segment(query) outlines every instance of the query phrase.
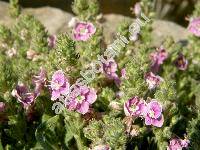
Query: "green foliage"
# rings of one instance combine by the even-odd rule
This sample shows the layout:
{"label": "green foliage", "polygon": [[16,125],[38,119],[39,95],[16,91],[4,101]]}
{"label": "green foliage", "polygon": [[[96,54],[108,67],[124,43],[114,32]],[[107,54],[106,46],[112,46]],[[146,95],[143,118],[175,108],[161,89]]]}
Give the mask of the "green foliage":
{"label": "green foliage", "polygon": [[90,20],[95,20],[96,17],[99,13],[99,5],[98,0],[75,0],[73,3],[72,8],[73,12],[81,19],[85,21]]}
{"label": "green foliage", "polygon": [[11,37],[11,32],[6,26],[2,25],[0,25],[0,36],[1,42],[0,40],[1,43],[1,47],[4,42],[9,42]]}
{"label": "green foliage", "polygon": [[[130,43],[129,38],[130,37],[129,26],[131,25],[131,21],[127,19],[127,20],[122,21],[118,26],[117,29],[117,34],[118,34],[120,35],[116,35],[116,39],[120,39],[120,36],[124,36]],[[126,45],[125,47],[120,47],[121,49],[119,50],[119,54],[116,59],[118,61],[124,64],[119,64],[123,66],[126,62],[126,58],[127,52],[130,47],[131,44],[128,44],[130,45]],[[126,42],[125,44],[127,44]],[[122,61],[119,61],[120,60]]]}
{"label": "green foliage", "polygon": [[102,129],[102,123],[103,123],[102,121],[92,120],[88,126],[84,128],[84,136],[90,140],[95,142],[100,141],[101,141],[104,133],[101,129]]}
{"label": "green foliage", "polygon": [[175,83],[172,81],[170,81],[166,79],[166,81],[162,82],[160,85],[158,90],[156,90],[155,97],[157,99],[164,102],[167,100],[168,101],[175,101],[176,99],[176,94],[175,85],[174,87]]}
{"label": "green foliage", "polygon": [[[65,111],[64,114],[65,118],[64,120],[65,124],[65,128],[66,132],[64,140],[65,143],[68,148],[75,147],[79,150],[84,150],[88,148],[85,145],[85,138],[84,138],[82,130],[83,130],[84,122],[81,117],[78,113],[72,113]],[[76,146],[69,143],[74,139],[76,142]]]}
{"label": "green foliage", "polygon": [[155,11],[154,13],[155,9],[154,11],[153,7],[154,9],[152,1],[146,0],[141,0],[140,4],[141,4],[142,13],[150,20],[145,20],[145,19],[141,14],[140,18],[142,22],[146,22],[145,26],[143,26],[140,35],[141,33],[141,41],[146,44],[149,45],[151,43],[152,39],[151,34],[150,36],[152,29],[152,25],[153,21],[155,18]]}
{"label": "green foliage", "polygon": [[23,50],[20,49],[22,52],[28,49],[31,49],[37,52],[46,52],[48,51],[47,46],[47,36],[48,36],[45,28],[41,23],[32,16],[30,15],[23,15],[21,16],[20,16],[17,22],[14,27],[13,32],[14,35],[16,39],[16,44],[19,45],[20,43],[20,48],[23,48]]}
{"label": "green foliage", "polygon": [[109,116],[104,116],[103,120],[97,121],[95,120],[91,121],[89,125],[85,128],[84,129],[84,134],[86,137],[87,138],[91,140],[94,146],[96,145],[103,144],[108,144],[112,149],[121,150],[125,149],[126,139],[125,132],[125,128],[120,118],[113,118]]}
{"label": "green foliage", "polygon": [[[10,0],[10,12],[12,16],[18,17],[12,28],[8,28],[0,24],[0,100],[6,104],[6,109],[0,112],[0,149],[31,149],[36,150],[40,149],[55,150],[59,149],[80,150],[84,150],[101,145],[106,145],[115,150],[134,149],[157,149],[162,150],[166,149],[170,139],[177,136],[182,138],[186,134],[191,142],[190,148],[195,150],[199,148],[199,132],[200,120],[198,115],[200,107],[200,96],[199,92],[200,86],[200,50],[199,52],[200,45],[199,38],[192,36],[189,39],[188,45],[174,42],[173,38],[169,37],[162,44],[169,56],[160,67],[160,70],[155,74],[161,76],[164,80],[154,89],[148,89],[145,79],[145,74],[151,71],[152,60],[148,56],[157,49],[151,47],[152,35],[152,24],[155,16],[152,1],[146,0],[141,1],[142,12],[150,19],[141,29],[139,38],[136,42],[130,41],[120,50],[119,55],[114,59],[118,65],[116,73],[121,82],[118,86],[112,79],[107,78],[104,73],[95,74],[95,79],[88,85],[96,90],[97,94],[97,99],[94,104],[90,106],[89,112],[85,114],[80,114],[74,111],[69,111],[67,107],[61,114],[55,115],[51,108],[53,103],[50,99],[50,95],[51,91],[48,87],[51,83],[52,74],[58,70],[63,70],[72,85],[80,76],[80,71],[86,70],[91,68],[91,64],[98,59],[97,56],[103,54],[105,51],[107,41],[104,41],[103,28],[100,22],[98,22],[99,4],[97,0],[74,0],[72,7],[74,12],[80,21],[91,22],[97,28],[95,33],[88,41],[74,41],[69,34],[63,33],[57,36],[55,49],[48,46],[48,34],[44,26],[37,19],[30,15],[20,15],[20,8],[18,4],[18,0]],[[164,125],[160,128],[150,126],[146,126],[143,119],[125,116],[123,108],[124,102],[135,96],[142,98],[148,103],[150,99],[155,99],[161,103],[163,107]],[[39,67],[44,67],[47,72],[47,80],[40,94],[29,108],[23,108],[19,102],[12,95],[13,90],[18,83],[23,83],[27,85],[30,92],[35,90],[31,79],[39,72]],[[129,27],[131,23],[130,20],[125,20],[119,24],[116,31],[128,40],[130,36]],[[188,61],[188,67],[185,71],[180,70],[174,65],[179,53],[184,54]],[[194,16],[200,16],[199,4],[197,4]],[[124,78],[120,72],[123,67],[127,71]],[[121,96],[117,97],[117,92],[122,92]],[[27,57],[31,50],[33,56]],[[116,34],[116,39],[121,38]],[[143,22],[144,18],[140,17]]]}
{"label": "green foliage", "polygon": [[1,92],[12,89],[14,85],[14,84],[17,80],[17,77],[14,71],[12,62],[8,58],[2,57],[0,59],[0,65],[1,63],[0,69],[1,73],[0,80],[0,85],[1,83],[0,90]]}
{"label": "green foliage", "polygon": [[200,117],[199,117],[200,115],[198,115],[198,116],[197,118],[190,121],[189,124],[188,128],[187,129],[188,136],[191,142],[190,145],[190,149],[192,150],[196,150],[200,148],[200,139],[199,141],[200,137]]}
{"label": "green foliage", "polygon": [[97,55],[103,52],[102,51],[101,49],[102,47],[102,41],[103,37],[102,33],[103,33],[102,29],[98,24],[94,24],[96,25],[96,31],[94,35],[86,43],[81,41],[77,41],[76,44],[76,48],[78,55],[79,53],[80,59],[79,57],[80,66],[81,66],[83,70],[87,70],[89,67],[91,62],[96,61],[97,59]]}
{"label": "green foliage", "polygon": [[25,119],[23,115],[23,114],[19,115],[14,115],[9,117],[9,121],[8,124],[10,127],[12,129],[7,131],[5,130],[9,136],[14,138],[17,142],[20,145],[18,146],[22,146],[24,144],[23,141],[24,143],[23,139],[25,132],[26,126]]}
{"label": "green foliage", "polygon": [[136,47],[138,48],[134,50],[133,55],[128,59],[130,60],[125,66],[127,74],[127,79],[124,79],[124,80],[121,87],[123,92],[127,94],[125,95],[124,99],[126,100],[132,97],[133,96],[137,95],[142,97],[146,95],[147,84],[145,83],[144,76],[148,69],[149,64],[148,63],[148,59],[146,53],[148,53],[149,50],[150,49],[145,46],[143,45],[144,46]]}
{"label": "green foliage", "polygon": [[19,4],[19,0],[10,0],[9,12],[12,17],[15,18],[19,16],[21,12],[21,9]]}
{"label": "green foliage", "polygon": [[[58,36],[57,43],[55,51],[57,52],[59,58],[60,57],[64,56],[65,59],[63,61],[69,65],[73,65],[77,64],[77,54],[75,50],[75,43],[72,39],[71,40],[69,36],[65,34],[62,34]],[[60,63],[62,63],[61,61]]]}
{"label": "green foliage", "polygon": [[79,55],[76,49],[76,43],[71,39],[69,35],[65,34],[59,34],[57,38],[57,43],[55,48],[50,51],[48,55],[45,59],[46,61],[45,68],[47,68],[48,72],[53,72],[56,70],[62,69],[64,71],[70,76],[73,78],[75,78],[80,75],[79,74],[80,71],[79,68],[76,68],[80,65],[79,62]]}
{"label": "green foliage", "polygon": [[117,28],[117,32],[121,35],[126,37],[127,38],[130,36],[129,33],[130,35],[129,30],[129,26],[131,25],[131,21],[127,19],[127,20],[122,21],[118,26]]}
{"label": "green foliage", "polygon": [[194,17],[198,17],[200,14],[200,2],[197,2],[195,6],[195,10],[193,11],[193,15]]}
{"label": "green foliage", "polygon": [[154,131],[155,137],[155,141],[157,142],[158,150],[162,150],[167,148],[166,147],[168,146],[167,138],[170,138],[171,136],[171,130],[170,132],[169,128],[166,127],[164,130],[158,130]]}
{"label": "green foliage", "polygon": [[58,124],[59,118],[59,116],[55,116],[51,118],[39,125],[36,131],[35,135],[37,140],[44,149],[53,150],[55,150],[59,148],[58,144],[61,139],[57,139],[59,138],[58,135],[57,136],[55,132],[56,124]]}
{"label": "green foliage", "polygon": [[115,95],[114,91],[110,88],[106,87],[105,89],[104,87],[98,97],[97,101],[95,105],[98,109],[102,111],[106,111],[108,109],[109,103],[115,99]]}
{"label": "green foliage", "polygon": [[[13,28],[9,29],[8,29],[4,26],[0,26],[1,37],[0,40],[0,46],[2,54],[2,55],[6,55],[10,51],[15,51],[15,55],[11,62],[10,58],[3,59],[4,56],[2,57],[3,61],[7,62],[6,68],[10,67],[11,65],[12,70],[8,70],[13,73],[7,73],[4,71],[9,77],[9,74],[13,74],[17,77],[19,81],[24,81],[22,80],[30,81],[30,75],[37,72],[40,66],[43,64],[44,60],[44,54],[41,53],[48,53],[47,38],[47,34],[46,30],[42,24],[32,16],[28,15],[23,15],[18,18]],[[36,54],[37,52],[37,60],[33,62],[27,59],[27,51],[29,50],[33,50]],[[13,83],[17,83],[12,81],[16,81],[16,77],[12,78],[14,79],[5,80]],[[3,68],[4,64],[3,66],[0,66]],[[19,65],[14,65],[17,64]]]}

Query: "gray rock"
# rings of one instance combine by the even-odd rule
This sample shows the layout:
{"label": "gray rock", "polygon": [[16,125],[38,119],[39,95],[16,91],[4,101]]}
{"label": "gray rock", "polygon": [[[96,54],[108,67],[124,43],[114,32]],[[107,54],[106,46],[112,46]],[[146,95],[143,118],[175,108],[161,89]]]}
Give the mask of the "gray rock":
{"label": "gray rock", "polygon": [[152,31],[153,42],[152,44],[156,46],[159,46],[162,41],[168,36],[172,36],[174,38],[175,42],[182,41],[186,40],[187,36],[188,38],[189,32],[186,30],[187,29],[173,22],[162,20],[156,20],[153,24],[153,33]]}
{"label": "gray rock", "polygon": [[[50,7],[43,7],[39,8],[27,8],[23,9],[22,14],[31,14],[34,16],[46,27],[50,34],[56,34],[59,30],[65,26],[67,22],[71,19],[72,15],[59,9]],[[15,19],[13,19],[9,16],[9,12],[8,10],[9,4],[5,2],[1,2],[0,0],[0,23],[5,25],[9,27],[14,23]]]}
{"label": "gray rock", "polygon": [[8,3],[0,1],[0,24],[2,24],[9,27],[13,24],[14,20],[15,19],[13,19],[9,16],[9,12],[8,9],[9,11],[8,5],[9,7]]}
{"label": "gray rock", "polygon": [[[181,41],[186,39],[189,34],[185,28],[173,22],[162,20],[155,20],[153,24],[153,29],[152,36],[153,40],[152,45],[157,46],[158,46],[163,42],[166,37],[171,36],[174,38],[175,42]],[[103,24],[104,28],[104,33],[106,41],[107,42],[113,41],[113,35],[116,34],[116,31],[118,24],[126,19],[129,19],[133,21],[134,23],[134,19],[129,17],[121,16],[123,15],[111,14],[106,14],[108,15],[104,15],[105,21]]]}
{"label": "gray rock", "polygon": [[103,16],[104,23],[103,21],[102,25],[103,23],[103,31],[105,38],[106,43],[109,43],[113,41],[113,38],[116,33],[117,29],[117,28],[119,25],[119,23],[123,22],[125,20],[130,20],[132,19],[133,21],[133,18],[128,17],[120,15],[114,14],[107,14]]}

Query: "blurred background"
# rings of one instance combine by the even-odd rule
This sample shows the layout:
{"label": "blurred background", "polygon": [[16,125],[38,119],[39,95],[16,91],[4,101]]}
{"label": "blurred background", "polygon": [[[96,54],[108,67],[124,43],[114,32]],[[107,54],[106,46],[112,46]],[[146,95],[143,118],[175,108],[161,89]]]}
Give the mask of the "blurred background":
{"label": "blurred background", "polygon": [[[195,3],[199,0],[152,0],[155,1],[155,6],[156,14],[157,18],[167,20],[173,21],[183,26],[187,26],[187,21],[183,18],[186,18],[184,17],[191,14],[193,9],[194,9]],[[101,8],[101,12],[105,14],[113,13],[116,14],[120,14],[126,16],[131,16],[130,7],[133,7],[137,0],[99,0],[100,2]],[[27,8],[34,8],[38,7],[49,6],[62,9],[62,10],[73,13],[72,12],[71,7],[71,2],[72,4],[73,0],[19,0],[21,6]],[[2,0],[7,2],[10,0]]]}

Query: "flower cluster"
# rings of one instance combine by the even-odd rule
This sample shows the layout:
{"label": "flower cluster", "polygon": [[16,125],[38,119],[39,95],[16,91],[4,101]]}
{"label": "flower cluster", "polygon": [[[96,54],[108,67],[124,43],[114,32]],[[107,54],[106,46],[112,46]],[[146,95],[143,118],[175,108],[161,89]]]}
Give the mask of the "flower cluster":
{"label": "flower cluster", "polygon": [[194,18],[190,20],[190,23],[188,27],[189,32],[190,32],[195,35],[195,36],[200,37],[200,17],[196,18]]}
{"label": "flower cluster", "polygon": [[138,97],[134,97],[128,100],[128,101],[124,103],[124,111],[126,115],[126,116],[139,117],[144,118],[145,120],[145,124],[148,125],[152,125],[158,127],[162,127],[162,126],[164,122],[164,118],[162,114],[162,106],[157,100],[153,99],[152,98],[151,102],[147,103],[142,99],[141,99]]}
{"label": "flower cluster", "polygon": [[[185,39],[187,44],[180,42],[175,42],[170,36],[163,40],[160,47],[152,51],[152,47],[156,46],[152,39],[154,17],[156,16],[153,10],[154,5],[151,1],[145,0],[136,3],[132,9],[135,18],[130,23],[128,19],[119,24],[116,34],[110,34],[117,39],[106,41],[110,36],[103,36],[108,19],[112,18],[99,13],[98,0],[74,0],[72,9],[75,15],[68,24],[67,32],[56,35],[49,34],[40,21],[29,15],[21,15],[17,18],[13,28],[0,25],[0,100],[0,121],[1,131],[0,144],[3,149],[48,149],[107,150],[144,149],[177,150],[190,148],[200,150],[200,136],[199,94],[200,46],[200,3],[196,5],[197,9],[189,23],[188,31],[193,34]],[[188,138],[182,139],[177,137],[187,133]],[[18,0],[11,0],[12,5],[16,4]]]}
{"label": "flower cluster", "polygon": [[149,89],[153,89],[157,87],[163,80],[163,78],[159,77],[161,76],[156,75],[151,72],[147,73],[145,76],[146,82],[148,85]]}
{"label": "flower cluster", "polygon": [[52,77],[51,83],[50,87],[51,86],[52,93],[51,100],[55,100],[59,98],[62,95],[60,94],[67,95],[69,91],[69,87],[70,87],[68,79],[66,78],[65,77],[64,73],[60,70],[59,70],[55,72]]}
{"label": "flower cluster", "polygon": [[12,96],[16,97],[18,101],[22,104],[24,108],[28,108],[31,104],[32,105],[36,98],[36,93],[30,92],[29,92],[27,87],[22,83],[19,83],[16,88],[16,90],[15,88],[12,92]]}
{"label": "flower cluster", "polygon": [[51,96],[52,95],[51,99],[54,100],[55,100],[62,96],[66,96],[64,105],[65,105],[66,108],[70,110],[75,110],[80,113],[83,114],[87,113],[89,110],[89,108],[90,104],[94,103],[97,98],[96,92],[95,90],[84,85],[75,85],[74,90],[72,91],[70,91],[70,85],[69,81],[65,76],[62,70],[58,70],[53,74],[50,87],[51,87],[52,92]]}
{"label": "flower cluster", "polygon": [[72,17],[70,21],[68,22],[68,26],[69,28],[73,28],[73,31],[72,31],[74,39],[77,41],[84,41],[84,42],[88,40],[92,37],[93,33],[94,35],[96,31],[96,27],[90,22],[85,22],[81,21],[77,18],[76,17]]}
{"label": "flower cluster", "polygon": [[162,127],[162,126],[164,122],[164,118],[162,114],[162,105],[160,103],[153,99],[150,103],[148,103],[146,107],[145,122],[146,125],[152,125],[158,127]]}
{"label": "flower cluster", "polygon": [[167,51],[165,50],[163,46],[162,46],[158,49],[157,50],[157,51],[150,54],[150,57],[152,62],[151,69],[153,73],[157,73],[159,71],[161,63],[162,65],[163,63],[163,62],[167,59],[168,55]]}
{"label": "flower cluster", "polygon": [[136,96],[137,97],[134,97],[130,99],[125,103],[124,104],[124,111],[126,115],[127,116],[131,116],[136,117],[143,116],[145,113],[144,114],[146,107],[145,101]]}
{"label": "flower cluster", "polygon": [[96,30],[95,26],[91,23],[81,22],[77,22],[79,23],[76,23],[73,31],[74,39],[78,41],[87,41],[96,31]]}
{"label": "flower cluster", "polygon": [[41,68],[39,74],[33,77],[33,82],[35,86],[35,93],[38,95],[36,96],[40,95],[40,93],[44,87],[47,81],[47,73],[45,69],[43,68]]}
{"label": "flower cluster", "polygon": [[47,77],[46,76],[46,70],[42,68],[41,67],[39,75],[34,76],[33,81],[34,86],[35,86],[33,91],[30,91],[26,85],[22,83],[19,83],[16,87],[16,88],[12,90],[12,96],[16,98],[17,98],[18,101],[22,104],[24,108],[28,109],[28,107],[32,105],[35,101],[36,99],[40,94],[44,86],[45,86]]}
{"label": "flower cluster", "polygon": [[188,148],[190,141],[187,139],[181,140],[183,139],[178,138],[175,138],[171,139],[167,148],[167,150],[182,150],[184,148]]}
{"label": "flower cluster", "polygon": [[[118,77],[117,70],[118,70],[117,67],[118,67],[117,64],[114,59],[111,59],[106,62],[108,63],[104,63],[103,66],[103,71],[107,77],[109,79],[114,80],[117,85],[119,85],[121,81],[120,80],[119,75]],[[125,75],[123,70],[122,74]]]}
{"label": "flower cluster", "polygon": [[89,106],[95,102],[97,98],[96,91],[94,89],[90,88],[89,88],[86,86],[77,86],[74,91],[72,91],[69,97],[70,97],[66,104],[67,105],[66,107],[70,110],[75,110],[80,113],[83,114],[87,113],[89,110]]}

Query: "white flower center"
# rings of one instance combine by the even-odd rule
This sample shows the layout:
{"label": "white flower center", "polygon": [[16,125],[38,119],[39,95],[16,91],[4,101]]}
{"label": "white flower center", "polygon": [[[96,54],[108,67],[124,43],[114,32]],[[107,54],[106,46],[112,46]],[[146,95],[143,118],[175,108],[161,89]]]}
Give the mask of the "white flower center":
{"label": "white flower center", "polygon": [[149,116],[152,118],[156,117],[155,116],[155,112],[151,110],[150,109]]}
{"label": "white flower center", "polygon": [[85,99],[85,97],[80,95],[78,96],[77,97],[78,102],[82,103],[81,102]]}
{"label": "white flower center", "polygon": [[88,29],[86,28],[81,28],[80,31],[81,34],[85,34],[88,33]]}
{"label": "white flower center", "polygon": [[133,112],[137,112],[135,111],[139,110],[139,107],[135,105],[132,105],[130,108],[130,110]]}
{"label": "white flower center", "polygon": [[60,82],[55,81],[57,82],[53,82],[53,87],[55,90],[59,90],[61,86],[59,83]]}

